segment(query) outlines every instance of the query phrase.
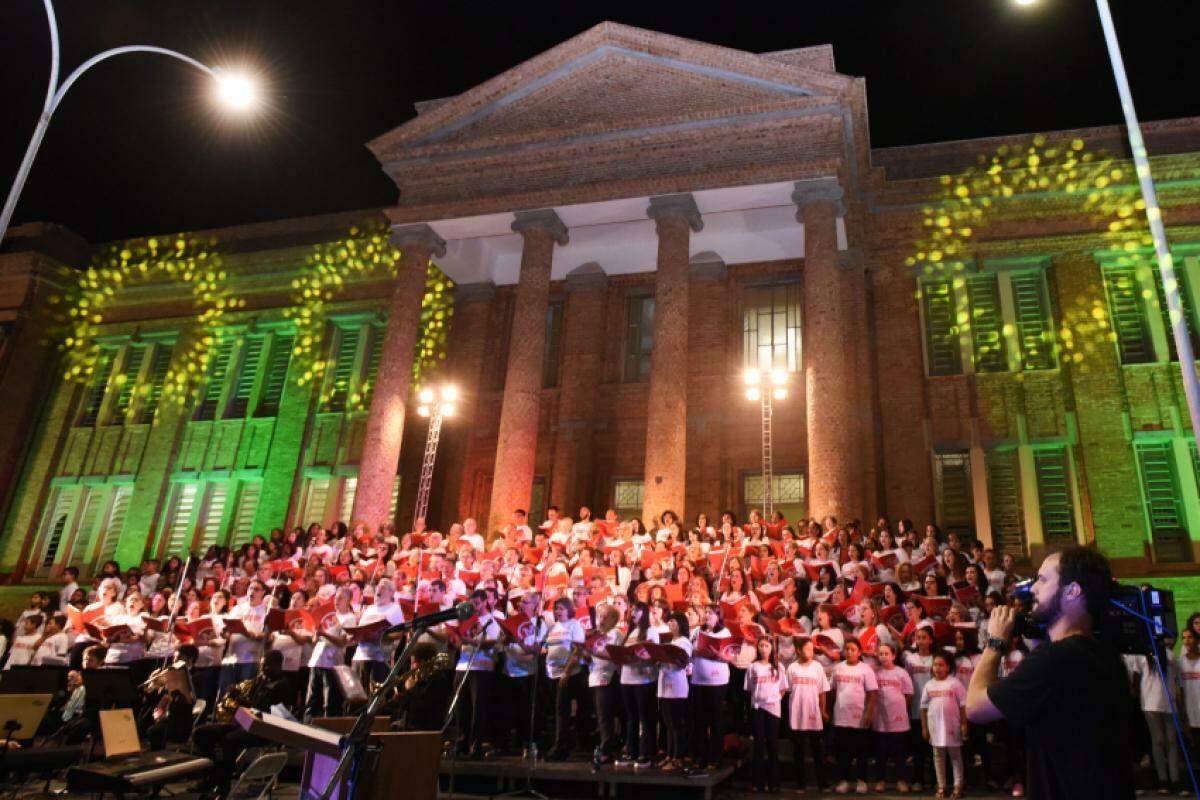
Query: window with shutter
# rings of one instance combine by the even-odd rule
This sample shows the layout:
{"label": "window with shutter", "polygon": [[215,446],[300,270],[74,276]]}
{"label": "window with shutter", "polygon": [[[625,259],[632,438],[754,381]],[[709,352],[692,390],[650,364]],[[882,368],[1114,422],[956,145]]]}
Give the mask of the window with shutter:
{"label": "window with shutter", "polygon": [[99,535],[100,539],[96,558],[93,565],[94,570],[107,561],[114,559],[132,493],[132,486],[117,486],[114,490],[113,501],[106,521]]}
{"label": "window with shutter", "polygon": [[961,356],[955,297],[951,281],[924,282],[921,287],[921,293],[928,372],[932,376],[955,375],[962,373]]}
{"label": "window with shutter", "polygon": [[1073,496],[1066,448],[1039,448],[1034,450],[1034,459],[1043,536],[1047,547],[1060,547],[1076,543]]}
{"label": "window with shutter", "polygon": [[362,408],[369,408],[373,390],[381,362],[383,345],[386,332],[382,325],[372,325],[368,327],[369,340],[369,349],[365,366],[364,376],[359,388],[357,407]]}
{"label": "window with shutter", "polygon": [[329,478],[310,478],[305,493],[304,516],[301,524],[306,526],[312,523],[323,523],[331,482]]}
{"label": "window with shutter", "polygon": [[147,351],[147,347],[140,345],[130,345],[126,350],[125,361],[122,371],[118,379],[118,390],[113,412],[112,422],[116,424],[124,424],[133,398],[138,387],[142,367]]}
{"label": "window with shutter", "polygon": [[198,549],[200,553],[205,553],[209,547],[216,545],[223,545],[222,526],[228,495],[228,484],[222,482],[210,484],[207,499],[199,522],[200,538]]}
{"label": "window with shutter", "polygon": [[116,351],[111,348],[104,347],[100,349],[92,375],[87,387],[82,415],[78,424],[82,427],[91,427],[96,425],[102,408],[106,391],[115,363]]}
{"label": "window with shutter", "polygon": [[988,451],[986,460],[989,500],[993,545],[998,553],[1010,553],[1018,557],[1028,554],[1020,486],[1018,450],[1014,449]]}
{"label": "window with shutter", "polygon": [[1136,448],[1142,479],[1145,505],[1150,524],[1156,560],[1162,562],[1191,561],[1191,545],[1186,527],[1184,511],[1176,468],[1173,444],[1168,441],[1139,443]]}
{"label": "window with shutter", "polygon": [[967,293],[970,312],[970,330],[973,350],[974,368],[977,373],[1008,371],[1007,353],[1002,329],[1003,325],[997,277],[993,274],[973,275],[967,282]]}
{"label": "window with shutter", "polygon": [[257,481],[247,481],[240,484],[237,506],[232,524],[232,535],[231,546],[236,546],[247,543],[254,537],[253,523],[261,491],[261,483]]}
{"label": "window with shutter", "polygon": [[161,399],[165,380],[170,364],[174,343],[160,342],[154,345],[152,358],[148,378],[148,384],[145,398],[138,415],[138,423],[147,424],[152,421]]}
{"label": "window with shutter", "polygon": [[339,329],[336,339],[335,355],[324,410],[330,412],[344,411],[351,386],[361,333],[361,329],[356,327]]}
{"label": "window with shutter", "polygon": [[1117,346],[1123,364],[1155,362],[1155,354],[1142,295],[1142,290],[1135,265],[1113,265],[1105,268],[1103,272],[1112,323],[1117,337]]}
{"label": "window with shutter", "polygon": [[782,369],[792,372],[799,371],[801,363],[801,300],[799,283],[789,282],[771,285],[746,287],[743,292],[743,366],[747,369],[757,369],[766,372],[776,369]]}
{"label": "window with shutter", "polygon": [[653,342],[654,298],[650,296],[632,296],[627,299],[625,340],[624,347],[623,381],[636,382],[647,380],[649,376]]}
{"label": "window with shutter", "polygon": [[210,356],[203,394],[195,414],[195,420],[210,420],[215,419],[232,362],[235,340],[225,339],[218,342]]}
{"label": "window with shutter", "polygon": [[935,453],[935,490],[938,513],[938,523],[945,529],[961,532],[974,530],[974,503],[969,453],[963,452]]}
{"label": "window with shutter", "polygon": [[1040,271],[1031,273],[1013,273],[1010,278],[1016,329],[1022,368],[1026,370],[1051,369],[1056,365],[1049,307],[1045,293],[1044,276]]}
{"label": "window with shutter", "polygon": [[190,552],[194,534],[193,516],[199,485],[195,483],[179,483],[175,484],[173,501],[167,518],[166,543],[162,553],[166,557]]}
{"label": "window with shutter", "polygon": [[629,519],[633,517],[640,517],[643,512],[644,502],[644,480],[616,480],[613,486],[613,505],[622,519]]}
{"label": "window with shutter", "polygon": [[[1191,299],[1191,289],[1186,279],[1186,272],[1182,264],[1178,264],[1175,274],[1179,285],[1179,296],[1186,328],[1194,353],[1200,353],[1200,341],[1198,341],[1194,317],[1194,305]],[[1156,293],[1155,303],[1162,319],[1169,350],[1170,360],[1177,361],[1178,356],[1172,324],[1166,299],[1165,287],[1156,266],[1153,270]]]}
{"label": "window with shutter", "polygon": [[357,477],[348,477],[343,480],[342,486],[341,503],[339,514],[339,520],[349,525],[356,495],[357,481]]}
{"label": "window with shutter", "polygon": [[259,417],[272,417],[277,415],[287,377],[294,337],[289,333],[276,333],[272,338],[270,353],[267,362],[267,369],[257,410],[255,415]]}
{"label": "window with shutter", "polygon": [[73,552],[76,548],[85,549],[95,530],[99,519],[105,509],[109,494],[105,488],[84,490],[82,510],[78,522],[75,527],[71,553],[67,553],[62,563],[64,567],[73,560]]}
{"label": "window with shutter", "polygon": [[247,337],[242,348],[241,359],[234,382],[231,400],[225,418],[239,418],[245,416],[251,399],[266,344],[265,336],[257,335]]}

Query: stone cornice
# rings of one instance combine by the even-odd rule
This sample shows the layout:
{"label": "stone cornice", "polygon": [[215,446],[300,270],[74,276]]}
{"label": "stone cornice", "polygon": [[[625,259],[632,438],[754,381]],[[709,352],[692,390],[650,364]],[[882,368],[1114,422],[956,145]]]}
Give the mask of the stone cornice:
{"label": "stone cornice", "polygon": [[830,178],[821,178],[814,180],[807,180],[797,181],[791,197],[793,202],[798,206],[797,215],[797,220],[802,222],[803,206],[812,203],[829,203],[834,205],[836,216],[842,216],[845,212],[843,199],[845,191],[837,180]]}
{"label": "stone cornice", "polygon": [[682,217],[693,231],[700,232],[704,227],[702,218],[692,193],[679,193],[650,197],[649,205],[646,212],[648,217],[658,222],[667,217],[676,216]]}
{"label": "stone cornice", "polygon": [[413,247],[420,247],[428,249],[435,257],[445,256],[446,250],[446,243],[428,224],[414,224],[393,227],[390,239],[391,243],[403,251]]}
{"label": "stone cornice", "polygon": [[518,211],[514,213],[514,220],[511,225],[512,230],[523,235],[530,231],[541,231],[547,233],[559,246],[565,246],[569,241],[569,234],[567,228],[558,215],[552,208],[530,211]]}

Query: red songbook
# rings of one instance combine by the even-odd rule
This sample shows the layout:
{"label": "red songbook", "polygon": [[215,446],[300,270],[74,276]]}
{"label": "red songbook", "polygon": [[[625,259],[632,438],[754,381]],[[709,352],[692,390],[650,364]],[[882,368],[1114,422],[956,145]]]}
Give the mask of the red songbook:
{"label": "red songbook", "polygon": [[528,546],[522,547],[522,559],[525,563],[534,564],[540,563],[544,553],[544,548],[535,548]]}
{"label": "red songbook", "polygon": [[591,654],[599,654],[605,647],[607,638],[607,634],[599,630],[591,630],[586,634],[583,647]]}
{"label": "red songbook", "polygon": [[313,610],[312,615],[314,622],[314,631],[318,629],[322,630],[326,630],[337,625],[336,608],[334,602],[331,600],[324,603]]}
{"label": "red songbook", "polygon": [[935,646],[940,647],[953,646],[955,627],[951,624],[939,619],[932,621],[932,630]]}
{"label": "red songbook", "polygon": [[913,563],[913,569],[914,575],[921,575],[926,572],[933,570],[936,566],[938,562],[937,556],[927,556]]}
{"label": "red songbook", "polygon": [[569,582],[569,577],[565,572],[557,571],[555,573],[548,576],[546,572],[539,573],[535,578],[535,586],[540,591],[544,591],[547,587],[554,588],[559,588],[566,587]]}
{"label": "red songbook", "polygon": [[790,559],[786,559],[780,562],[780,571],[782,576],[786,578],[793,578],[796,576],[797,572],[795,561]]}
{"label": "red songbook", "polygon": [[502,630],[516,642],[523,643],[525,639],[534,635],[536,629],[535,624],[529,617],[522,613],[518,613],[497,621]]}
{"label": "red songbook", "polygon": [[381,568],[382,566],[381,562],[377,559],[358,562],[358,568],[360,569],[370,578],[376,570]]}
{"label": "red songbook", "polygon": [[822,633],[817,633],[813,635],[814,647],[832,660],[840,660],[841,656],[840,648],[834,639],[827,635]]}
{"label": "red songbook", "polygon": [[894,552],[890,551],[882,554],[872,553],[870,559],[871,563],[877,568],[883,570],[894,570],[900,561],[898,555]]}
{"label": "red songbook", "polygon": [[862,633],[858,637],[861,647],[863,653],[869,655],[876,655],[878,644],[878,633],[875,626],[871,626],[864,629]]}
{"label": "red songbook", "polygon": [[840,619],[844,617],[848,609],[852,607],[855,603],[848,599],[838,604],[825,603],[818,606],[818,612],[822,611],[826,611],[830,614],[832,621],[836,622]]}
{"label": "red songbook", "polygon": [[231,616],[222,616],[221,619],[223,627],[225,633],[230,634],[236,634],[247,635],[249,631],[243,619]]}
{"label": "red songbook", "polygon": [[627,552],[632,546],[632,542],[625,540],[612,545],[607,545],[602,547],[602,551],[606,556],[609,552],[618,551]]}
{"label": "red songbook", "polygon": [[416,604],[414,600],[397,598],[396,601],[400,607],[406,620],[410,620],[415,616]]}
{"label": "red songbook", "polygon": [[786,524],[786,520],[777,524],[767,523],[765,526],[766,534],[769,539],[776,540],[782,540],[783,536],[783,529]]}
{"label": "red songbook", "polygon": [[105,624],[102,620],[97,620],[93,622],[85,623],[85,628],[88,634],[97,639],[105,641],[109,641],[128,634],[133,633],[128,625],[122,623],[110,624]]}
{"label": "red songbook", "polygon": [[968,606],[982,606],[982,597],[977,587],[970,585],[954,589],[955,598],[961,603]]}
{"label": "red songbook", "polygon": [[752,644],[756,644],[759,639],[768,636],[768,631],[762,626],[756,623],[747,623],[740,625],[738,629],[743,639]]}
{"label": "red songbook", "polygon": [[612,594],[611,589],[607,586],[589,592],[587,600],[588,607],[594,607],[601,603],[610,599]]}
{"label": "red songbook", "polygon": [[798,620],[792,617],[783,617],[778,621],[779,631],[782,635],[789,636],[804,636],[805,632],[803,627]]}
{"label": "red songbook", "polygon": [[326,568],[332,580],[336,583],[341,583],[347,580],[349,576],[349,567],[345,565],[333,565]]}
{"label": "red songbook", "polygon": [[782,593],[768,593],[768,598],[761,603],[761,608],[764,614],[769,615],[773,615],[780,606],[782,602]]}
{"label": "red songbook", "polygon": [[676,583],[666,583],[664,588],[666,599],[670,604],[673,611],[687,611],[687,605],[684,598],[683,585]]}
{"label": "red songbook", "polygon": [[904,614],[902,606],[898,604],[897,605],[887,606],[881,609],[879,613],[880,621],[885,624],[889,624],[894,626],[898,623],[904,621]]}
{"label": "red songbook", "polygon": [[900,636],[902,645],[908,641],[915,631],[920,621],[914,617],[909,619],[900,633]]}
{"label": "red songbook", "polygon": [[716,637],[702,631],[698,635],[695,650],[695,656],[701,658],[730,661],[738,654],[742,644],[742,639],[736,633],[730,636],[722,637]]}
{"label": "red songbook", "polygon": [[783,590],[766,591],[761,589],[756,589],[755,593],[761,605],[765,609],[766,604],[772,600],[776,600],[777,602],[783,597]]}
{"label": "red songbook", "polygon": [[755,581],[759,581],[763,579],[765,574],[765,565],[762,560],[762,559],[757,556],[751,556],[749,560],[750,572],[751,576]]}
{"label": "red songbook", "polygon": [[773,540],[768,543],[775,559],[782,561],[785,557],[785,547],[783,541]]}
{"label": "red songbook", "polygon": [[585,632],[591,631],[594,628],[589,605],[578,605],[575,610],[575,619],[578,621]]}
{"label": "red songbook", "polygon": [[143,615],[142,618],[147,629],[157,632],[165,633],[168,629],[169,618],[165,616],[155,616]]}
{"label": "red songbook", "polygon": [[812,548],[801,545],[797,545],[797,552],[800,557],[804,559],[808,559],[812,558],[813,552]]}
{"label": "red songbook", "polygon": [[286,626],[286,610],[276,607],[270,607],[264,620],[264,630],[267,632],[273,632],[283,630]]}
{"label": "red songbook", "polygon": [[213,618],[206,616],[194,620],[178,621],[175,628],[176,635],[183,639],[189,640],[197,644],[203,644],[217,637]]}
{"label": "red songbook", "polygon": [[951,608],[953,601],[948,597],[928,597],[921,595],[913,595],[914,599],[920,604],[924,611],[926,616],[932,618],[944,618]]}
{"label": "red songbook", "polygon": [[710,551],[707,557],[710,571],[715,576],[720,572],[726,560],[726,550]]}
{"label": "red songbook", "polygon": [[635,651],[636,644],[627,646],[615,645],[607,646],[607,654],[608,660],[618,665],[625,665],[638,664],[649,659],[643,658],[642,653],[646,651]]}
{"label": "red songbook", "polygon": [[427,535],[422,533],[410,532],[410,542],[412,547],[421,547],[424,543]]}
{"label": "red songbook", "polygon": [[824,566],[828,565],[834,568],[835,578],[839,571],[835,562],[829,561],[822,562],[804,562],[804,567],[810,581],[816,583],[819,579],[820,569]]}
{"label": "red songbook", "polygon": [[885,592],[885,584],[872,583],[864,579],[859,579],[855,584],[849,598],[854,604],[859,604],[862,600],[872,598]]}
{"label": "red songbook", "polygon": [[680,647],[671,644],[646,642],[636,644],[632,646],[635,650],[642,649],[654,663],[671,667],[677,669],[685,668],[690,661],[690,655]]}
{"label": "red songbook", "polygon": [[749,603],[748,597],[743,597],[735,602],[731,603],[721,600],[720,605],[723,618],[727,627],[731,628],[736,627],[740,608]]}
{"label": "red songbook", "polygon": [[379,641],[383,633],[392,626],[385,617],[363,625],[349,626],[344,627],[344,631],[355,643],[368,642],[374,642]]}
{"label": "red songbook", "polygon": [[458,577],[466,585],[468,589],[472,589],[479,581],[482,574],[478,571],[459,570]]}
{"label": "red songbook", "polygon": [[105,608],[102,604],[88,610],[81,611],[68,604],[66,610],[70,623],[77,633],[83,633],[87,624],[105,616]]}

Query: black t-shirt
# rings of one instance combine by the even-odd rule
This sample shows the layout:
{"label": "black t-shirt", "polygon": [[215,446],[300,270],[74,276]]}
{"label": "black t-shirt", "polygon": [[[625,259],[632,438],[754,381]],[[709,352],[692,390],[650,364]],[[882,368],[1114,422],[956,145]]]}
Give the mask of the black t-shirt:
{"label": "black t-shirt", "polygon": [[988,697],[1009,723],[1023,730],[1026,738],[1027,780],[1025,787],[1030,800],[1118,800],[1135,797],[1130,733],[1138,712],[1131,696],[1129,678],[1117,651],[1089,636],[1072,636],[1057,642],[1042,644],[1021,661],[1012,674],[990,687]]}

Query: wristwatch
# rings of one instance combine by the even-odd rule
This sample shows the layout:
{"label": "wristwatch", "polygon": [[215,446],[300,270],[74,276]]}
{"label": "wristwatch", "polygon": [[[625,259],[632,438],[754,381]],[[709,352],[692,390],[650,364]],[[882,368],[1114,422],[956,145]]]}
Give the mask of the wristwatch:
{"label": "wristwatch", "polygon": [[986,648],[993,650],[1002,655],[1005,654],[1008,649],[1008,644],[1004,639],[993,637],[989,637],[986,642]]}

